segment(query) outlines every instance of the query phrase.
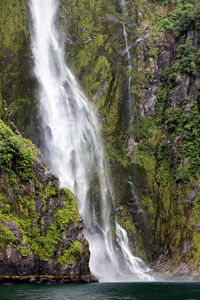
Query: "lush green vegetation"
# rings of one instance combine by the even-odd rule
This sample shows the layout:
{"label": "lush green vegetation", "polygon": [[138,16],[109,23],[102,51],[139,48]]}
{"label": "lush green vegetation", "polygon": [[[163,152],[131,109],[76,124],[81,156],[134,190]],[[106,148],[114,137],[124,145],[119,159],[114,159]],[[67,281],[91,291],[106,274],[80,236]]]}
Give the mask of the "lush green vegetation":
{"label": "lush green vegetation", "polygon": [[33,87],[33,80],[31,73],[32,64],[30,61],[30,57],[29,32],[27,18],[26,6],[27,0],[2,0],[0,4],[0,37],[1,41],[0,50],[0,59],[1,63],[0,68],[0,118],[10,125],[14,123],[13,130],[17,126],[20,131],[27,131],[30,120],[30,109],[32,109],[32,115],[34,107],[31,107],[31,90]]}
{"label": "lush green vegetation", "polygon": [[[198,27],[199,1],[179,1],[153,1],[157,4],[151,8],[154,15],[151,20],[153,39],[155,36],[155,42],[160,35],[167,37],[168,32],[174,35],[178,44],[177,53],[173,47],[169,48],[165,47],[166,51],[172,51],[175,56],[170,62],[170,67],[166,65],[162,73],[160,85],[156,92],[157,100],[154,113],[145,118],[139,113],[134,124],[134,132],[135,138],[138,144],[135,154],[138,164],[147,170],[148,180],[149,185],[147,194],[143,194],[142,201],[143,205],[147,209],[155,236],[153,251],[154,257],[167,252],[173,258],[171,267],[176,265],[181,261],[190,261],[191,268],[196,268],[199,262],[200,250],[198,245],[199,237],[197,230],[199,217],[199,195],[195,196],[191,201],[189,194],[199,182],[200,153],[199,136],[200,138],[199,115],[199,94],[190,92],[187,98],[176,100],[176,102],[172,102],[171,97],[171,93],[176,90],[183,80],[188,77],[190,82],[190,87],[199,77],[199,52],[196,46],[194,39],[199,43],[198,32]],[[187,249],[186,253],[182,253],[182,246],[189,237],[193,242],[192,247]],[[157,43],[153,43],[155,55],[151,55],[152,51],[152,44],[149,48],[149,55],[156,58],[159,56],[159,48]],[[147,82],[144,77],[143,82]],[[190,35],[187,34],[190,29]]]}
{"label": "lush green vegetation", "polygon": [[174,1],[177,6],[177,8],[176,9],[169,13],[168,17],[163,21],[164,28],[172,32],[174,36],[179,36],[179,35],[187,32],[187,30],[195,29],[198,30],[199,28],[199,20],[200,6],[199,1],[192,0],[189,0],[185,1]]}
{"label": "lush green vegetation", "polygon": [[5,245],[9,246],[10,245],[15,241],[15,237],[11,231],[7,229],[7,228],[4,224],[0,223],[0,247],[4,246]]}
{"label": "lush green vegetation", "polygon": [[[32,177],[32,168],[34,155],[33,154],[31,147],[34,148],[31,142],[18,137],[14,135],[10,129],[5,126],[0,119],[0,139],[1,137],[0,146],[0,169],[5,165],[9,176],[9,183],[13,186],[15,193],[18,193],[18,189],[17,174],[18,174],[22,181],[25,182]],[[27,147],[24,146],[25,143],[27,143]]]}
{"label": "lush green vegetation", "polygon": [[59,257],[59,259],[58,260],[61,265],[64,266],[67,264],[70,265],[75,263],[80,257],[83,253],[83,248],[82,244],[78,241],[76,241],[70,245],[69,249],[63,251],[63,255]]}

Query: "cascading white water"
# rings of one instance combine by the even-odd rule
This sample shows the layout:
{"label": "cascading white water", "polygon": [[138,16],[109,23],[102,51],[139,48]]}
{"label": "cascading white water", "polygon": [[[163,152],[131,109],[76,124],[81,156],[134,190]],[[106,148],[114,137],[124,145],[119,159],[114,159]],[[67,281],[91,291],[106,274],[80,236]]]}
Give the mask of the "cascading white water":
{"label": "cascading white water", "polygon": [[[64,59],[62,42],[58,33],[56,26],[56,17],[59,4],[57,0],[29,0],[29,4],[31,15],[30,27],[32,43],[32,49],[35,61],[35,72],[39,85],[39,95],[40,101],[39,112],[42,120],[44,156],[52,171],[58,175],[61,181],[61,185],[67,187],[73,191],[79,204],[79,210],[84,220],[85,226],[85,235],[89,242],[91,251],[90,268],[92,273],[97,276],[100,281],[116,281],[151,280],[151,277],[145,274],[148,269],[139,263],[137,258],[132,255],[128,247],[128,242],[124,237],[124,231],[117,223],[116,227],[117,243],[114,247],[111,231],[111,215],[114,214],[112,198],[106,171],[102,147],[97,121],[94,114],[94,110],[88,102],[81,90],[72,74],[65,64]],[[98,188],[98,195],[95,197],[93,189]]]}
{"label": "cascading white water", "polygon": [[126,2],[123,0],[120,1],[120,7],[121,5],[122,9],[124,9],[126,5]]}

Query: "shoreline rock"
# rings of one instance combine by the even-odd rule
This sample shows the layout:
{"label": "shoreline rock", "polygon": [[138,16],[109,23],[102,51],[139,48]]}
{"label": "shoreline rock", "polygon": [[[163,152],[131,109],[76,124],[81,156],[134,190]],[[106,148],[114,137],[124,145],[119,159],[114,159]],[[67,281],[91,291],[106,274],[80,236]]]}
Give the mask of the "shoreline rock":
{"label": "shoreline rock", "polygon": [[27,276],[0,276],[0,284],[28,284],[51,284],[60,283],[58,284],[67,283],[96,283],[99,281],[98,280],[95,276],[91,275],[70,276],[60,276],[42,275],[31,275]]}

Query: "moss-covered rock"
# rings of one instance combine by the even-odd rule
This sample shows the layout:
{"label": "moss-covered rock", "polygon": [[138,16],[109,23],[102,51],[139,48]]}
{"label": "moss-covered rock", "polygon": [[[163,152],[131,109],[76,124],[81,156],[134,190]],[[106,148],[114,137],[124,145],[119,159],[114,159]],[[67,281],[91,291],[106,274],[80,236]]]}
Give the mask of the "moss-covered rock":
{"label": "moss-covered rock", "polygon": [[[148,8],[151,17],[147,19],[144,14],[141,26],[141,39],[139,47],[142,50],[138,59],[143,61],[144,71],[143,80],[140,84],[140,91],[141,99],[138,103],[139,108],[135,117],[134,128],[134,136],[137,143],[134,154],[134,160],[147,171],[148,185],[145,195],[143,190],[142,203],[148,213],[154,235],[154,240],[152,249],[153,259],[156,268],[169,271],[168,275],[183,273],[184,276],[188,276],[198,269],[199,264],[198,245],[199,220],[200,216],[198,210],[199,184],[199,119],[198,96],[199,68],[196,62],[199,49],[199,40],[198,33],[195,29],[197,20],[195,16],[198,12],[199,1],[187,3],[183,1],[177,1],[175,6],[168,3],[162,4],[154,1]],[[181,22],[185,22],[185,26],[180,26]],[[151,73],[151,78],[147,75]]]}
{"label": "moss-covered rock", "polygon": [[35,115],[33,99],[35,80],[32,76],[32,66],[33,66],[31,57],[27,9],[27,0],[11,0],[6,1],[2,0],[0,4],[0,37],[1,41],[0,50],[0,118],[4,120],[7,124],[17,131],[26,132],[29,128],[31,115]]}
{"label": "moss-covered rock", "polygon": [[79,215],[77,202],[71,192],[66,189],[60,189],[58,179],[49,170],[42,160],[40,153],[30,141],[15,135],[1,120],[0,122],[0,226],[0,275],[15,276],[43,275],[62,276],[78,276],[80,280],[84,280],[89,281],[93,280],[90,274],[88,265],[89,261],[89,252],[88,243],[85,239],[82,232],[83,226],[83,222]]}

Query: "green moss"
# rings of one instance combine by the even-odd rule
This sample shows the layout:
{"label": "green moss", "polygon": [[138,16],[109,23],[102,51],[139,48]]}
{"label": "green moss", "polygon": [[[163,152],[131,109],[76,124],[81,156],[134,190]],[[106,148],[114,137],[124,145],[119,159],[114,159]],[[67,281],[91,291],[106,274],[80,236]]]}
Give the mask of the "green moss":
{"label": "green moss", "polygon": [[33,151],[35,148],[32,143],[32,148],[29,146],[26,147],[27,140],[18,137],[14,135],[12,131],[0,120],[0,169],[5,165],[8,173],[8,177],[9,181],[13,188],[16,194],[19,192],[18,183],[18,177],[20,177],[22,181],[27,182],[32,176],[32,172],[33,160],[34,156]]}
{"label": "green moss", "polygon": [[[60,241],[62,232],[65,230],[67,230],[69,222],[72,221],[76,224],[79,218],[78,206],[76,201],[71,193],[66,189],[67,201],[63,205],[54,215],[54,220],[48,228],[46,234],[43,230],[43,224],[42,220],[38,225],[37,223],[40,215],[36,212],[35,201],[34,199],[26,201],[25,197],[21,199],[20,205],[24,206],[20,206],[21,216],[18,222],[21,228],[24,235],[24,239],[27,241],[30,248],[32,252],[38,255],[45,260],[50,260],[54,253],[56,244]],[[50,196],[57,197],[54,193]]]}
{"label": "green moss", "polygon": [[30,249],[26,249],[28,248],[22,246],[18,246],[17,249],[20,253],[21,256],[24,257],[29,256],[31,254]]}
{"label": "green moss", "polygon": [[5,246],[11,246],[14,241],[15,241],[15,237],[11,231],[9,230],[8,229],[4,223],[3,225],[0,221],[0,247]]}
{"label": "green moss", "polygon": [[184,42],[185,38],[183,38],[183,40],[181,44],[179,45],[178,50],[177,60],[173,67],[173,71],[176,73],[181,72],[181,73],[191,77],[191,78],[193,81],[196,76],[198,71],[198,65],[196,65],[195,61],[195,57],[194,52],[195,48],[194,48],[191,43],[187,38],[186,42]]}
{"label": "green moss", "polygon": [[6,47],[14,52],[21,50],[21,44],[23,44],[24,40],[24,36],[27,37],[29,33],[28,30],[27,22],[26,7],[26,1],[24,0],[20,1],[18,0],[14,0],[10,1],[2,0],[0,4],[0,8],[1,16],[0,28],[1,38],[3,43]]}
{"label": "green moss", "polygon": [[22,131],[26,131],[28,127],[31,107],[31,95],[30,91],[33,84],[33,78],[29,76],[31,67],[30,58],[29,30],[28,25],[28,21],[26,7],[26,0],[2,0],[0,4],[0,40],[1,38],[0,55],[1,66],[0,73],[0,117],[8,124],[16,123],[13,129],[17,126]]}
{"label": "green moss", "polygon": [[[156,112],[150,117],[145,120],[138,118],[136,125],[138,131],[139,143],[135,152],[135,157],[137,157],[137,161],[141,166],[147,170],[148,182],[149,185],[148,196],[143,195],[142,202],[147,211],[151,220],[152,228],[155,228],[155,240],[157,245],[154,249],[153,255],[156,255],[156,251],[162,248],[164,252],[169,251],[173,253],[174,261],[174,265],[180,262],[179,258],[184,240],[189,237],[193,242],[192,249],[183,257],[181,261],[186,261],[191,260],[191,266],[194,270],[199,262],[199,249],[198,245],[199,239],[199,235],[197,230],[199,218],[199,195],[191,204],[186,201],[189,190],[193,189],[199,178],[199,124],[199,114],[197,105],[194,101],[190,111],[190,117],[185,115],[185,109],[190,100],[182,99],[180,108],[167,108],[164,115],[165,125],[163,126],[159,124],[160,120]],[[179,140],[173,153],[172,150],[175,138],[179,136]],[[153,129],[156,123],[160,127]],[[166,140],[166,123],[167,125],[167,143]],[[145,158],[149,158],[149,162],[145,162]]]}
{"label": "green moss", "polygon": [[114,53],[113,46],[108,39],[109,24],[105,24],[105,11],[110,14],[110,9],[115,13],[115,6],[110,3],[108,5],[103,1],[99,1],[98,4],[90,0],[86,0],[83,5],[82,0],[74,1],[72,0],[70,4],[67,4],[68,11],[67,18],[68,23],[63,22],[62,29],[66,33],[66,26],[70,33],[72,38],[75,42],[74,46],[67,53],[67,60],[72,63],[72,68],[75,72],[77,77],[81,78],[81,82],[87,95],[91,95],[91,92],[95,92],[101,82],[102,82],[110,76],[111,66],[110,60]]}
{"label": "green moss", "polygon": [[192,257],[193,255],[193,260],[191,264],[191,268],[194,269],[196,269],[199,263],[200,259],[200,234],[197,232],[195,232],[193,239],[192,249],[191,254]]}
{"label": "green moss", "polygon": [[148,196],[144,196],[144,194],[141,200],[141,201],[143,205],[147,210],[149,215],[150,216],[152,221],[154,222],[154,220],[156,213],[156,208],[155,201],[151,198],[153,197]]}
{"label": "green moss", "polygon": [[42,196],[43,192],[43,187],[42,183],[38,180],[38,176],[39,175],[35,174],[34,179],[35,180],[36,192],[38,195]]}
{"label": "green moss", "polygon": [[47,199],[51,197],[59,197],[60,195],[60,189],[56,187],[54,187],[50,185],[46,187],[45,190],[45,198]]}
{"label": "green moss", "polygon": [[57,211],[57,212],[54,216],[55,219],[59,225],[61,230],[65,230],[67,227],[68,223],[72,220],[74,224],[75,225],[76,225],[79,219],[79,217],[78,204],[70,190],[66,189],[65,188],[65,193],[67,201],[65,202],[63,207],[62,209]]}
{"label": "green moss", "polygon": [[147,154],[144,155],[144,154],[136,149],[135,154],[135,156],[137,159],[138,164],[148,171],[154,171],[155,165],[155,157],[153,156],[151,156]]}
{"label": "green moss", "polygon": [[75,243],[70,244],[70,245],[69,249],[63,251],[62,257],[61,255],[58,259],[58,260],[61,265],[61,266],[70,265],[74,264],[79,258],[80,260],[81,255],[82,255],[84,250],[82,244],[78,241],[73,242]]}
{"label": "green moss", "polygon": [[133,224],[131,216],[124,208],[121,212],[122,219],[121,217],[120,220],[120,225],[128,232],[135,234],[137,234],[137,231],[134,225]]}
{"label": "green moss", "polygon": [[17,179],[17,175],[15,174],[13,170],[10,170],[8,174],[9,182],[11,186],[12,186],[15,193],[18,194],[19,192],[19,188]]}
{"label": "green moss", "polygon": [[169,15],[163,22],[163,27],[168,30],[170,31],[176,36],[180,35],[181,33],[186,31],[190,29],[194,29],[195,27],[195,23],[198,22],[198,13],[199,5],[196,5],[195,1],[181,1],[177,2],[178,5],[176,9],[169,13]]}
{"label": "green moss", "polygon": [[11,206],[9,204],[5,204],[7,205],[1,210],[1,214],[5,215],[9,215],[11,211]]}
{"label": "green moss", "polygon": [[[78,206],[76,201],[70,191],[66,190],[67,200],[64,204],[54,215],[54,220],[48,228],[46,234],[43,229],[43,224],[42,220],[38,223],[40,216],[36,211],[36,206],[34,198],[20,198],[19,207],[21,214],[20,218],[15,217],[14,219],[19,225],[23,235],[24,239],[28,244],[27,251],[31,251],[36,254],[40,256],[43,260],[51,260],[54,253],[56,244],[60,241],[62,232],[65,230],[67,230],[69,222],[72,221],[76,224],[79,218]],[[59,195],[55,195],[55,191],[53,188],[53,195],[51,192],[49,197],[56,197]]]}

